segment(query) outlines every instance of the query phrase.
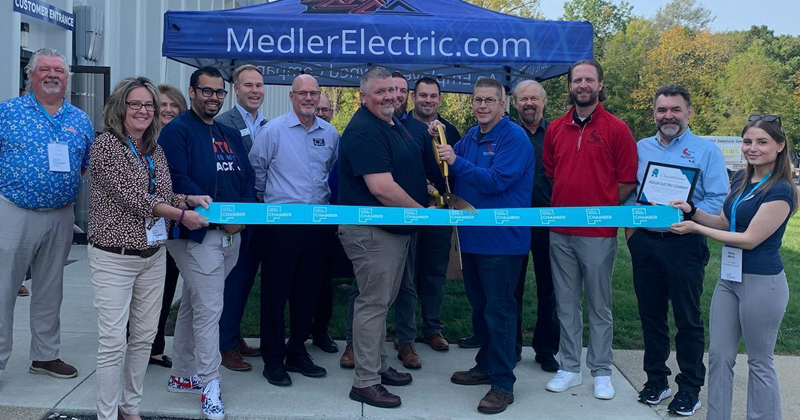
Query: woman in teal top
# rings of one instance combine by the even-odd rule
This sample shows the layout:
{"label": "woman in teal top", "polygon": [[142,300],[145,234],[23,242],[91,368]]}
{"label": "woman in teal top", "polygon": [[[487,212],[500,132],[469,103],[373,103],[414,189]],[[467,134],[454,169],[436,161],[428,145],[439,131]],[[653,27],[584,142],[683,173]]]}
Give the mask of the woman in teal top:
{"label": "woman in teal top", "polygon": [[783,235],[790,216],[798,209],[798,194],[794,184],[787,140],[778,116],[768,115],[751,115],[742,133],[742,151],[747,161],[747,168],[735,175],[721,214],[712,215],[696,209],[690,203],[676,202],[675,206],[683,211],[689,220],[672,225],[671,231],[678,234],[699,233],[723,243],[720,277],[713,294],[710,311],[709,379],[707,420],[731,419],[733,368],[740,339],[744,339],[749,364],[747,419],[781,419],[780,395],[773,355],[778,332],[789,298],[788,284],[779,252]]}

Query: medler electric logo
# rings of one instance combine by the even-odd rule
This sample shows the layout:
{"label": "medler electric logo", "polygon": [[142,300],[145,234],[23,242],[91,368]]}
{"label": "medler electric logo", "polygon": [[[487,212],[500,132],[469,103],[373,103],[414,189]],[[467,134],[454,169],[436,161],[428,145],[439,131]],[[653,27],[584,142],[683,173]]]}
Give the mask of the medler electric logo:
{"label": "medler electric logo", "polygon": [[404,14],[427,15],[403,0],[301,0],[300,3],[306,6],[307,10],[302,13],[325,14]]}

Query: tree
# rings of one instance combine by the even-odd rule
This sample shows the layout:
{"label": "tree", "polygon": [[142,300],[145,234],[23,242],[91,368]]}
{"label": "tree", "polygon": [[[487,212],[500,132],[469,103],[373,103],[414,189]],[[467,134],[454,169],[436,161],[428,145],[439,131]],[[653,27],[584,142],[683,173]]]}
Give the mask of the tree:
{"label": "tree", "polygon": [[696,3],[696,0],[673,0],[657,11],[653,18],[653,22],[656,28],[660,31],[664,31],[674,26],[682,26],[694,31],[708,30],[710,25],[715,19],[715,17],[710,10]]}
{"label": "tree", "polygon": [[595,37],[594,54],[597,59],[602,58],[605,52],[605,44],[607,40],[619,31],[624,31],[630,21],[633,17],[632,12],[633,7],[624,0],[618,6],[606,0],[569,0],[564,5],[564,12],[563,20],[576,21],[588,21],[594,26]]}
{"label": "tree", "polygon": [[467,2],[483,8],[507,14],[528,18],[539,19],[543,18],[540,7],[540,0],[465,0]]}

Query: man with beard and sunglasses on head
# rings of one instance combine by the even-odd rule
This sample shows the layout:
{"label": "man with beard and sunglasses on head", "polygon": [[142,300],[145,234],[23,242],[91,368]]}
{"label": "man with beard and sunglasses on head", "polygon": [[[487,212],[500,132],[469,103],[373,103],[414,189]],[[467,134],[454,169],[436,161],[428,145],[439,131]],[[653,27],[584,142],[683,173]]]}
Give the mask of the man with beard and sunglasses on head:
{"label": "man with beard and sunglasses on head", "polygon": [[[669,232],[669,228],[625,228],[633,268],[633,279],[641,321],[645,348],[643,366],[648,379],[639,395],[639,402],[654,406],[671,395],[668,379],[671,372],[666,363],[670,353],[669,327],[667,321],[668,309],[670,300],[677,333],[675,337],[676,356],[680,372],[675,379],[679,389],[668,408],[669,412],[686,416],[694,414],[699,405],[698,396],[704,381],[706,371],[703,361],[705,346],[703,321],[701,317],[700,301],[703,289],[704,271],[709,259],[709,251],[705,236],[696,233],[681,235]],[[694,208],[715,215],[720,213],[729,185],[723,154],[716,145],[693,134],[688,125],[693,112],[690,95],[683,86],[668,84],[659,88],[654,97],[654,119],[657,130],[657,135],[638,141],[638,183],[642,184],[649,163],[669,164],[700,169],[700,173],[690,201]],[[636,205],[638,192],[634,191],[626,204]],[[683,219],[691,219],[691,215],[686,215]]]}
{"label": "man with beard and sunglasses on head", "polygon": [[[553,181],[551,207],[619,206],[636,187],[637,156],[635,141],[626,123],[606,111],[601,103],[605,98],[602,67],[595,60],[587,59],[576,62],[570,68],[567,77],[569,96],[573,106],[566,114],[551,122],[545,134],[543,153],[543,162],[546,176]],[[599,399],[612,399],[615,394],[611,379],[613,327],[611,303],[611,282],[617,247],[617,228],[555,227],[550,229],[550,253],[557,312],[561,328],[559,344],[560,368],[546,386],[547,391],[561,392],[582,384],[581,363],[583,328],[582,300],[585,287],[588,301],[590,327],[587,360],[594,382],[594,396]]]}
{"label": "man with beard and sunglasses on head", "polygon": [[[304,344],[309,335],[327,260],[327,238],[331,231],[331,226],[268,225],[260,229],[263,233],[260,324],[262,357],[264,362],[263,374],[272,385],[289,386],[293,381],[286,371],[297,372],[308,377],[318,378],[326,375],[327,371],[313,362]],[[339,137],[334,127],[314,114],[321,94],[319,84],[313,76],[304,74],[294,78],[289,94],[292,110],[270,121],[255,139],[249,158],[256,173],[256,192],[261,201],[270,204],[328,205],[330,196],[328,178],[337,158]],[[290,339],[285,343],[285,310],[290,301]]]}
{"label": "man with beard and sunglasses on head", "polygon": [[3,289],[0,307],[0,371],[4,370],[12,351],[14,306],[19,289],[30,266],[34,292],[30,306],[31,336],[30,357],[32,361],[29,372],[59,378],[72,378],[78,375],[76,368],[59,360],[60,340],[60,312],[63,290],[63,270],[72,244],[74,217],[73,205],[81,187],[82,174],[88,166],[93,134],[91,122],[87,114],[65,100],[69,70],[67,59],[57,51],[45,48],[34,53],[25,69],[28,76],[30,94],[0,103],[0,216],[0,285]]}
{"label": "man with beard and sunglasses on head", "polygon": [[[180,225],[178,237],[168,241],[167,246],[177,265],[184,280],[180,307],[176,323],[173,344],[173,365],[167,388],[169,392],[201,393],[201,408],[206,419],[221,419],[225,417],[220,388],[219,322],[223,309],[225,279],[237,263],[244,224],[213,224],[193,232]],[[255,202],[255,175],[248,159],[247,151],[239,131],[214,121],[228,92],[224,88],[224,81],[219,71],[212,67],[203,67],[192,73],[188,90],[191,106],[189,110],[179,115],[160,132],[159,143],[167,157],[174,192],[179,194],[208,195],[216,202]]]}

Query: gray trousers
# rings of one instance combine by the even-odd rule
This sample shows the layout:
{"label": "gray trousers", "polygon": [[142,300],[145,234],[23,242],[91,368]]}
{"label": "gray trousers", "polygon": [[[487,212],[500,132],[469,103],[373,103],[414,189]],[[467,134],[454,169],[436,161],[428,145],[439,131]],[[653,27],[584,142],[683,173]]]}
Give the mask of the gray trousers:
{"label": "gray trousers", "polygon": [[173,257],[184,281],[173,341],[173,362],[172,375],[186,377],[197,374],[205,386],[210,380],[219,379],[219,366],[221,362],[219,347],[219,322],[223,308],[225,279],[237,263],[241,238],[239,234],[233,235],[232,246],[222,247],[222,237],[227,234],[222,230],[209,230],[202,243],[181,239],[167,241],[168,250]]}
{"label": "gray trousers", "polygon": [[60,310],[63,294],[63,272],[72,242],[74,218],[73,204],[55,210],[38,212],[19,207],[0,196],[0,371],[4,370],[12,351],[13,337],[13,317],[17,293],[30,266],[32,277],[31,287],[30,322],[31,339],[30,359],[36,361],[47,361],[59,358],[60,338]]}
{"label": "gray trousers", "polygon": [[[400,288],[394,301],[396,336],[398,342],[402,344],[413,343],[416,337],[417,326],[416,321],[416,305],[418,297],[415,283],[416,271],[417,232],[410,236],[409,248]],[[358,281],[353,281],[348,297],[348,316],[346,322],[346,343],[353,343],[353,314],[355,301],[359,294]]]}
{"label": "gray trousers", "polygon": [[585,286],[588,304],[590,331],[587,356],[587,364],[593,377],[611,375],[613,330],[611,283],[615,258],[617,250],[617,238],[589,237],[562,234],[551,232],[550,241],[550,254],[558,318],[561,328],[559,351],[561,362],[561,370],[575,373],[580,372],[583,330],[583,313],[582,308],[583,290]]}
{"label": "gray trousers", "polygon": [[707,420],[730,420],[733,392],[734,367],[740,339],[743,337],[748,357],[749,374],[747,392],[747,419],[778,420],[782,418],[779,386],[773,355],[779,329],[789,298],[789,291],[785,271],[775,275],[764,275],[744,274],[742,284],[718,279],[711,302],[709,323],[710,327],[708,396]]}
{"label": "gray trousers", "polygon": [[353,387],[362,388],[382,383],[379,373],[388,369],[387,355],[384,344],[386,340],[386,319],[389,308],[395,299],[400,288],[407,257],[410,239],[410,235],[405,235],[390,233],[378,227],[364,226],[340,225],[338,233],[344,249],[353,266],[359,293],[353,305],[353,337],[355,372]]}

